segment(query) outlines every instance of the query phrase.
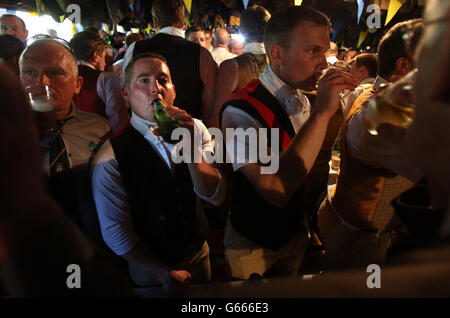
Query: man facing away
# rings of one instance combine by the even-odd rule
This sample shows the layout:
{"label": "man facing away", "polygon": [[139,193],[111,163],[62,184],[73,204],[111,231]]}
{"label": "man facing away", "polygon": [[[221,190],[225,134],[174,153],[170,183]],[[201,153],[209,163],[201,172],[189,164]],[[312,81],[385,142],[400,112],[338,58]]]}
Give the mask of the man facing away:
{"label": "man facing away", "polygon": [[71,39],[70,43],[78,60],[78,72],[79,76],[83,77],[83,84],[81,90],[74,98],[75,107],[84,111],[95,113],[108,119],[113,131],[118,131],[126,125],[129,119],[125,104],[121,95],[121,90],[120,81],[113,73],[104,72],[106,63],[105,58],[107,50],[104,41],[95,33],[87,31],[78,33]]}
{"label": "man facing away", "polygon": [[[229,222],[225,230],[225,256],[233,278],[248,279],[252,273],[267,277],[297,275],[304,255],[308,240],[303,203],[305,178],[313,165],[324,139],[329,121],[338,108],[340,99],[339,94],[343,89],[353,89],[356,83],[349,74],[337,69],[331,69],[320,79],[316,102],[312,111],[308,100],[299,89],[311,83],[311,78],[319,78],[322,71],[328,67],[324,54],[329,48],[329,37],[330,21],[325,15],[309,7],[303,6],[282,9],[273,15],[265,27],[264,44],[271,63],[261,75],[235,94],[225,105],[222,115],[221,127],[224,132],[228,128],[256,129],[259,145],[268,145],[268,152],[280,150],[275,159],[279,162],[278,170],[273,173],[264,174],[261,170],[265,166],[260,162],[251,162],[247,156],[242,164],[236,162],[238,151],[253,152],[257,147],[242,139],[235,146],[233,136],[226,135],[227,154],[233,163],[232,199]],[[270,149],[269,138],[278,138],[279,149]],[[275,128],[279,136],[266,133],[260,128]]]}
{"label": "man facing away", "polygon": [[214,33],[213,45],[213,49],[211,53],[216,63],[220,66],[221,63],[226,60],[236,57],[237,55],[229,52],[229,50],[228,46],[230,42],[230,37],[228,32],[224,29],[217,29]]}
{"label": "man facing away", "polygon": [[393,137],[381,130],[375,135],[371,134],[364,122],[363,111],[369,99],[380,92],[383,84],[397,80],[405,75],[414,68],[414,62],[407,50],[403,37],[404,27],[412,27],[421,20],[411,20],[395,24],[381,40],[378,49],[378,75],[372,88],[366,89],[356,100],[352,106],[341,130],[341,157],[339,174],[336,186],[330,196],[324,200],[319,211],[318,224],[321,237],[324,242],[329,268],[339,268],[350,266],[365,266],[369,264],[383,262],[393,241],[393,231],[402,232],[403,225],[397,216],[391,204],[393,199],[411,187],[423,177],[423,172],[403,154]]}
{"label": "man facing away", "polygon": [[104,144],[95,158],[92,179],[94,196],[104,240],[115,253],[129,262],[131,279],[139,286],[150,286],[161,285],[165,291],[171,293],[177,290],[185,291],[191,282],[207,282],[210,278],[209,248],[205,240],[207,225],[205,216],[197,204],[197,196],[214,205],[219,205],[225,197],[225,188],[219,172],[206,162],[175,164],[171,157],[177,147],[166,142],[159,136],[154,134],[156,126],[152,101],[159,98],[165,105],[164,110],[168,116],[177,121],[190,132],[190,136],[194,141],[194,135],[203,136],[199,151],[203,154],[212,151],[211,138],[205,126],[198,120],[193,118],[185,111],[173,106],[175,90],[167,63],[163,57],[155,53],[148,53],[136,57],[127,67],[125,74],[125,85],[122,92],[125,100],[132,111],[131,126],[127,128],[117,137]]}
{"label": "man facing away", "polygon": [[246,9],[241,16],[241,23],[240,28],[245,40],[244,53],[240,56],[225,61],[220,65],[217,77],[217,82],[215,94],[216,98],[214,105],[214,119],[213,126],[218,127],[219,123],[219,115],[224,102],[235,92],[245,86],[250,81],[259,76],[267,65],[268,61],[263,41],[264,28],[267,22],[270,18],[269,12],[261,6],[253,6]]}

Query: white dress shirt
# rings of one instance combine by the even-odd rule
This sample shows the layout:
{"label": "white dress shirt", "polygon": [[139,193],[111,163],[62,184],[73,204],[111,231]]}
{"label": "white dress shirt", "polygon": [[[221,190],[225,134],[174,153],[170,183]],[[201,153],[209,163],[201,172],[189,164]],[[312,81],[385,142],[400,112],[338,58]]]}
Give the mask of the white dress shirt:
{"label": "white dress shirt", "polygon": [[[104,241],[117,255],[122,255],[130,251],[136,246],[140,239],[134,230],[128,198],[124,187],[119,168],[111,143],[108,141],[101,148],[97,154],[93,162],[92,177],[92,182],[93,194],[99,218],[100,225]],[[133,113],[130,122],[135,129],[140,132],[153,148],[171,171],[174,169],[174,164],[171,159],[171,152],[176,153],[176,148],[177,144],[173,145],[166,142],[159,136],[155,136],[152,132],[152,127],[156,126],[155,122],[150,122],[143,119]],[[194,119],[194,128],[198,134],[202,135],[202,153],[209,152],[213,152],[213,146],[211,141],[211,137],[206,128],[201,121]],[[226,191],[223,180],[221,178],[214,194],[210,197],[198,192],[194,186],[194,192],[202,199],[208,202],[216,205],[222,201]]]}
{"label": "white dress shirt", "polygon": [[[348,126],[346,138],[347,150],[350,155],[367,165],[376,168],[385,168],[405,177],[414,182],[418,182],[424,175],[423,171],[420,169],[404,155],[397,143],[390,138],[382,135],[374,135],[370,134],[363,120],[363,112],[360,111],[351,118]],[[375,92],[379,91],[381,85],[389,82],[378,75],[374,83]]]}
{"label": "white dress shirt", "polygon": [[211,52],[212,55],[216,63],[220,66],[221,63],[226,60],[231,59],[237,56],[237,55],[230,52],[225,48],[223,47],[215,47]]}
{"label": "white dress shirt", "polygon": [[[294,89],[284,82],[274,73],[269,64],[259,78],[264,87],[275,97],[289,117],[290,120],[296,133],[301,129],[305,122],[309,119],[311,108],[308,98],[298,89]],[[230,104],[223,112],[222,121],[222,129],[225,133],[225,128],[242,128],[245,130],[249,128],[254,128],[258,130],[263,127],[261,123],[246,112],[238,108],[234,107]],[[246,149],[246,154],[250,153],[250,144],[246,141],[239,142],[233,147],[234,140],[226,138],[227,154],[232,163],[234,172],[249,163],[248,154],[244,163],[238,163],[238,148],[242,149]],[[229,153],[229,149],[234,149],[234,153]],[[264,139],[267,136],[263,135]]]}

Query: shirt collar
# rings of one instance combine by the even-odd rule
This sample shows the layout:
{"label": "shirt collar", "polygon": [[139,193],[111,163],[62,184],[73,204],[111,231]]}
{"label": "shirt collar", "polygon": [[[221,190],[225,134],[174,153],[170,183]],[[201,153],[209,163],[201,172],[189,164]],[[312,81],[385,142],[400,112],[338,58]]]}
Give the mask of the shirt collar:
{"label": "shirt collar", "polygon": [[178,36],[184,38],[184,34],[183,30],[171,26],[167,26],[159,30],[158,33],[162,33],[171,35]]}
{"label": "shirt collar", "polygon": [[364,84],[373,84],[375,82],[375,78],[371,77],[369,78],[367,78],[362,81],[361,81],[359,85]]}
{"label": "shirt collar", "polygon": [[146,120],[137,115],[133,112],[130,121],[131,125],[139,132],[144,136],[145,136],[150,132],[150,128],[158,125],[154,122]]}
{"label": "shirt collar", "polygon": [[221,47],[216,47],[211,51],[216,52],[229,52],[225,49],[227,48]]}
{"label": "shirt collar", "polygon": [[95,70],[96,68],[90,63],[83,60],[79,60],[78,62],[77,60],[77,65],[83,65],[91,68]]}
{"label": "shirt collar", "polygon": [[77,119],[75,120],[81,121],[81,119],[79,115],[79,110],[74,106],[73,102],[72,102],[70,110],[68,114],[62,121],[64,123],[65,123],[72,119]]}
{"label": "shirt collar", "polygon": [[325,59],[327,60],[328,64],[334,65],[338,60],[336,56],[330,56]]}
{"label": "shirt collar", "polygon": [[262,54],[266,54],[264,43],[258,42],[252,42],[250,43],[246,43],[244,46],[243,52],[245,53]]}
{"label": "shirt collar", "polygon": [[309,107],[309,102],[305,95],[298,89],[292,88],[278,77],[273,71],[269,64],[259,78],[264,87],[269,90],[269,91],[280,103],[288,115],[293,115],[301,112],[304,107]]}
{"label": "shirt collar", "polygon": [[373,85],[374,90],[377,91],[379,90],[381,85],[384,84],[389,84],[389,81],[388,81],[382,77],[381,76],[377,76]]}

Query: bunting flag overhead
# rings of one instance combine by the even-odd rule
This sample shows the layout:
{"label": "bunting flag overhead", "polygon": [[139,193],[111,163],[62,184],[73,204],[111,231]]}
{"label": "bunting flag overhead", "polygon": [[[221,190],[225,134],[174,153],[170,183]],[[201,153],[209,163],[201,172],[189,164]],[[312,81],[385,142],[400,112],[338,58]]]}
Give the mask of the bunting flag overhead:
{"label": "bunting flag overhead", "polygon": [[249,1],[250,0],[243,0],[243,2],[245,9],[247,9]]}
{"label": "bunting flag overhead", "polygon": [[301,6],[301,5],[303,1],[304,0],[295,0],[295,6]]}
{"label": "bunting flag overhead", "polygon": [[391,0],[389,4],[385,25],[386,26],[395,15],[402,6],[406,1],[407,0]]}
{"label": "bunting flag overhead", "polygon": [[359,35],[358,44],[357,43],[357,48],[359,48],[364,41],[368,34],[368,32],[366,31],[361,31]]}
{"label": "bunting flag overhead", "polygon": [[359,24],[360,18],[362,14],[364,7],[364,0],[357,0],[358,9],[357,18],[357,24]]}
{"label": "bunting flag overhead", "polygon": [[191,14],[191,12],[192,0],[183,0],[184,3],[189,15]]}

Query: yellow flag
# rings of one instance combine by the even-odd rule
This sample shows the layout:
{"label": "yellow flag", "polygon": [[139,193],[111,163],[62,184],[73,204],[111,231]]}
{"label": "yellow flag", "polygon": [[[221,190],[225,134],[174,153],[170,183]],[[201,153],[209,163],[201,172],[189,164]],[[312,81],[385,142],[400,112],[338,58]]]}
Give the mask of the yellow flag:
{"label": "yellow flag", "polygon": [[39,13],[43,13],[45,11],[45,7],[43,1],[41,0],[37,0],[37,4]]}
{"label": "yellow flag", "polygon": [[386,26],[395,15],[401,7],[406,1],[407,0],[391,0],[389,4],[385,25]]}
{"label": "yellow flag", "polygon": [[295,6],[301,6],[303,0],[295,0]]}
{"label": "yellow flag", "polygon": [[183,0],[184,3],[187,10],[190,16],[191,11],[192,1],[192,0]]}
{"label": "yellow flag", "polygon": [[368,32],[366,31],[361,31],[359,36],[358,45],[357,43],[357,48],[359,48],[364,41],[368,34]]}
{"label": "yellow flag", "polygon": [[65,15],[61,15],[63,16],[59,16],[60,21],[61,23],[64,22],[65,18]]}

